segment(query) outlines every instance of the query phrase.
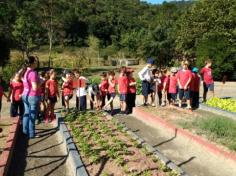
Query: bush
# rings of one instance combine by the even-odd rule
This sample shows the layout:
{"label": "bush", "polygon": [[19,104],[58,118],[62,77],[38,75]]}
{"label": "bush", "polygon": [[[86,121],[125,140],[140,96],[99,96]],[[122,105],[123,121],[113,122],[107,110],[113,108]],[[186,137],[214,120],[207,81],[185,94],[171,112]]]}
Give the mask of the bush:
{"label": "bush", "polygon": [[21,69],[23,64],[24,64],[24,60],[22,59],[18,59],[16,60],[15,60],[9,63],[4,67],[3,66],[2,72],[2,76],[4,83],[5,81],[5,86],[7,86],[11,79],[14,75],[15,73]]}
{"label": "bush", "polygon": [[210,99],[206,102],[207,105],[218,108],[228,111],[232,112],[236,112],[236,100],[232,99],[223,99],[215,97]]}

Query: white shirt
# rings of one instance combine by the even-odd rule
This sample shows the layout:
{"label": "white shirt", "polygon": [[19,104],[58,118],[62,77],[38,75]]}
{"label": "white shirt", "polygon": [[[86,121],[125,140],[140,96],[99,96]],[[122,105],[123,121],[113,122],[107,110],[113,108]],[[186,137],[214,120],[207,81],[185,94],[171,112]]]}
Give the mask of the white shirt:
{"label": "white shirt", "polygon": [[146,81],[144,80],[149,81],[151,80],[151,72],[148,66],[145,66],[138,74],[140,79],[143,81]]}
{"label": "white shirt", "polygon": [[[86,87],[79,87],[76,89],[76,93],[77,97],[86,96],[87,94],[87,92]],[[86,80],[86,78],[82,76],[78,79],[84,79],[87,85],[88,81],[89,82],[87,78]]]}

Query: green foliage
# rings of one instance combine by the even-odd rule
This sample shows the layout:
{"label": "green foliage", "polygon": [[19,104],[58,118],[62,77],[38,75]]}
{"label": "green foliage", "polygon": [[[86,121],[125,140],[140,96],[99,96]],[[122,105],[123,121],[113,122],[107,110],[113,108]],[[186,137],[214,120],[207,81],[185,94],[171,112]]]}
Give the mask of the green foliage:
{"label": "green foliage", "polygon": [[182,53],[192,58],[197,57],[197,66],[202,66],[205,60],[209,57],[214,61],[213,65],[214,69],[214,74],[217,79],[221,79],[223,74],[227,74],[232,79],[233,71],[235,74],[236,62],[236,52],[235,48],[236,34],[236,23],[234,22],[236,17],[236,1],[226,0],[202,0],[198,1],[178,19],[177,23],[180,30],[177,31],[176,46],[177,51]]}
{"label": "green foliage", "polygon": [[215,97],[213,98],[212,98],[208,100],[207,100],[206,104],[210,106],[222,109],[227,111],[234,112],[236,113],[236,100],[232,99],[224,99]]}
{"label": "green foliage", "polygon": [[223,117],[215,117],[211,118],[207,118],[202,120],[198,122],[198,126],[199,126],[201,130],[205,131],[215,138],[217,140],[224,145],[226,145],[230,149],[236,151],[236,144],[235,140],[236,136],[236,123],[234,120]]}
{"label": "green foliage", "polygon": [[18,10],[17,17],[12,34],[14,36],[14,40],[16,41],[18,46],[21,51],[26,52],[27,57],[28,56],[30,52],[37,48],[40,44],[42,30],[42,26],[40,24],[40,14],[35,13],[36,10],[37,12],[37,5],[39,4],[32,2],[26,2],[28,1],[24,2],[24,9],[22,9]]}

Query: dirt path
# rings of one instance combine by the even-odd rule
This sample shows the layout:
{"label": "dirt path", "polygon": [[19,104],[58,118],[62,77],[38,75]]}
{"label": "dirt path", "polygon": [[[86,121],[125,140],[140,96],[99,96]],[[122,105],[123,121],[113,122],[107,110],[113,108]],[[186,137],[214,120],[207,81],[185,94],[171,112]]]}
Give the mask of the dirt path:
{"label": "dirt path", "polygon": [[134,132],[141,137],[148,143],[159,150],[166,156],[186,171],[189,175],[194,176],[231,176],[236,175],[236,164],[230,161],[220,157],[212,154],[196,145],[192,141],[184,139],[174,134],[170,134],[164,130],[158,127],[154,128],[138,120],[134,117],[130,116],[123,117],[121,116],[117,116],[120,122],[124,123]]}
{"label": "dirt path", "polygon": [[10,172],[7,176],[70,176],[68,167],[67,166],[67,152],[62,150],[63,140],[59,138],[59,132],[57,128],[55,128],[51,125],[38,125],[37,128],[37,134],[42,137],[30,140],[29,140],[24,136],[20,132],[18,138],[16,145],[16,149],[13,155],[13,160],[9,170]]}

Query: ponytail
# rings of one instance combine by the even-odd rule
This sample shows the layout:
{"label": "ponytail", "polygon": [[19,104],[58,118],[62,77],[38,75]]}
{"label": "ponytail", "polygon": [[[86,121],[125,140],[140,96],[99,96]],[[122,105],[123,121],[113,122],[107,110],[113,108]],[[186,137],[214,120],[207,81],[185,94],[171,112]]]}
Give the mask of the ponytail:
{"label": "ponytail", "polygon": [[22,67],[18,72],[18,74],[22,77],[24,77],[24,75],[27,69],[27,67],[31,66],[31,65],[37,61],[37,57],[33,56],[28,56],[26,60],[25,61],[25,62]]}

